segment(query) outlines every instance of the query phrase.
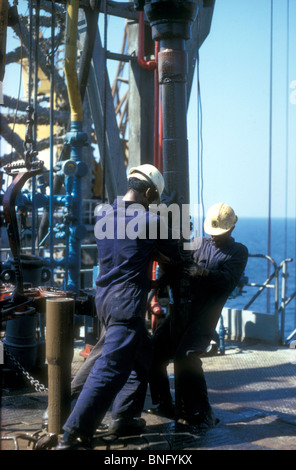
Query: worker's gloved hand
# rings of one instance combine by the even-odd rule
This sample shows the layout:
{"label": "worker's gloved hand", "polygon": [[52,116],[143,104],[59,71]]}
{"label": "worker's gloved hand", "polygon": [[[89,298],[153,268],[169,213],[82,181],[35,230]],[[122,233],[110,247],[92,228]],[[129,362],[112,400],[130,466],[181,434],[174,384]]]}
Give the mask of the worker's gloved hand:
{"label": "worker's gloved hand", "polygon": [[207,277],[209,274],[209,270],[200,266],[196,264],[193,264],[184,268],[184,272],[190,277],[194,278],[201,277]]}

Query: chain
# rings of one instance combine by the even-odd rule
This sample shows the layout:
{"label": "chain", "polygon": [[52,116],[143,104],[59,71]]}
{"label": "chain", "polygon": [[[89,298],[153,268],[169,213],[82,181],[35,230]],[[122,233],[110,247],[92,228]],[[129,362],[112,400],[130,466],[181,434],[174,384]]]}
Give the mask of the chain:
{"label": "chain", "polygon": [[37,392],[41,392],[48,391],[48,388],[47,388],[36,379],[30,375],[14,356],[5,347],[5,352],[9,358],[12,362],[17,368],[26,378],[34,387]]}

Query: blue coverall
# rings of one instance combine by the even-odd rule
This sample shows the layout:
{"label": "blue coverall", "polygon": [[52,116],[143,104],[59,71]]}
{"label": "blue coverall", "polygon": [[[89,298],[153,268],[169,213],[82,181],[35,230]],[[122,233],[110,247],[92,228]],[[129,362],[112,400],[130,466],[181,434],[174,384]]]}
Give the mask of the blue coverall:
{"label": "blue coverall", "polygon": [[190,279],[188,286],[188,297],[190,296],[191,304],[185,312],[178,299],[174,298],[175,304],[171,313],[156,331],[152,340],[154,352],[150,380],[150,387],[153,402],[168,406],[172,401],[166,368],[171,358],[174,360],[175,374],[175,401],[177,418],[191,416],[199,412],[206,412],[210,407],[208,399],[207,388],[200,357],[206,350],[212,338],[223,307],[227,299],[240,280],[246,265],[248,257],[248,251],[246,247],[230,238],[225,246],[216,248],[210,238],[203,238],[198,249],[193,252],[193,260],[200,266],[209,270],[208,276]]}
{"label": "blue coverall", "polygon": [[135,211],[135,203],[117,200],[97,217],[97,224],[105,224],[106,238],[97,239],[99,262],[99,273],[96,283],[96,304],[98,316],[106,332],[101,354],[94,364],[80,394],[73,410],[63,427],[66,432],[79,434],[84,437],[91,437],[112,403],[112,419],[140,417],[143,408],[147,387],[152,354],[151,343],[145,324],[145,314],[147,306],[147,299],[150,288],[152,262],[156,249],[168,257],[178,257],[178,240],[162,239],[158,230],[155,238],[148,238],[151,231],[151,225],[156,224],[159,229],[160,218],[137,204],[139,210]]}

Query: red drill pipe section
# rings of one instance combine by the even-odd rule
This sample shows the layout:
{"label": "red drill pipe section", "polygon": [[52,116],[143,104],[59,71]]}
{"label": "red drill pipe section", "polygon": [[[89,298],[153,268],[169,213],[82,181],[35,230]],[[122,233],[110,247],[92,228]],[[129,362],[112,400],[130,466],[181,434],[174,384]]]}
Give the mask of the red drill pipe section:
{"label": "red drill pipe section", "polygon": [[139,32],[138,39],[139,43],[138,48],[138,62],[142,67],[150,70],[154,70],[157,69],[157,56],[155,56],[155,60],[153,61],[146,61],[144,57],[144,11],[140,11],[139,14]]}
{"label": "red drill pipe section", "polygon": [[139,43],[138,48],[138,62],[140,66],[149,70],[154,70],[154,165],[162,172],[163,167],[162,162],[162,151],[161,153],[162,145],[161,138],[160,129],[162,129],[162,117],[160,113],[159,80],[158,82],[158,64],[159,42],[155,41],[155,60],[151,61],[146,61],[144,57],[144,11],[139,11],[139,34],[138,39]]}

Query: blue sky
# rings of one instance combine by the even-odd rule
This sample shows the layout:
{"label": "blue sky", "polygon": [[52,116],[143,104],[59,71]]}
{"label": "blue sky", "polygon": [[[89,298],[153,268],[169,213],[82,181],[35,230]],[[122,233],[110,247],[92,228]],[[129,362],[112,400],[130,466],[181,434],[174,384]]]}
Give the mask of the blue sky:
{"label": "blue sky", "polygon": [[[202,111],[203,163],[204,189],[203,193],[205,209],[216,202],[226,202],[232,206],[239,216],[268,217],[270,125],[270,110],[272,106],[272,196],[271,213],[273,217],[295,217],[295,181],[296,177],[295,162],[296,147],[295,142],[295,92],[291,87],[296,77],[295,44],[296,0],[273,0],[273,11],[272,98],[270,106],[270,62],[271,0],[216,0],[212,24],[210,33],[200,50],[200,80]],[[188,133],[191,168],[191,197],[193,201],[196,197],[195,170],[197,176],[196,154],[197,140],[196,84],[192,92],[188,120]],[[289,2],[289,41],[287,43],[287,6]],[[289,44],[289,69],[287,74],[287,44]],[[285,202],[286,186],[288,190],[288,203]]]}
{"label": "blue sky", "polygon": [[[200,65],[199,69],[202,111],[203,171],[203,196],[205,211],[211,204],[224,201],[232,206],[240,217],[267,217],[268,213],[270,124],[270,36],[271,0],[216,0],[210,33],[200,50]],[[272,132],[272,217],[295,217],[296,213],[295,203],[296,199],[295,188],[296,171],[295,164],[296,144],[295,140],[296,100],[296,88],[293,82],[296,78],[296,0],[273,0],[273,15]],[[198,153],[197,80],[195,76],[190,102],[188,117],[188,130],[191,190],[191,200],[194,205],[199,201],[197,157]],[[108,29],[108,49],[118,53],[121,47],[124,21],[120,19],[122,26],[113,28],[113,23],[110,19]],[[4,82],[4,93],[17,95],[16,80],[11,81],[11,67],[7,67]],[[287,76],[287,7],[288,3],[290,12],[289,27],[289,68]],[[9,37],[6,50],[10,50],[11,42]],[[288,190],[288,201],[286,205],[286,186]],[[11,91],[12,85],[15,93]]]}

